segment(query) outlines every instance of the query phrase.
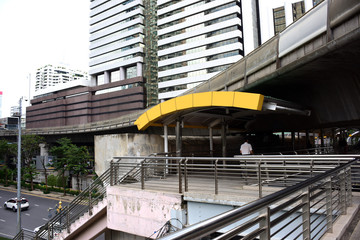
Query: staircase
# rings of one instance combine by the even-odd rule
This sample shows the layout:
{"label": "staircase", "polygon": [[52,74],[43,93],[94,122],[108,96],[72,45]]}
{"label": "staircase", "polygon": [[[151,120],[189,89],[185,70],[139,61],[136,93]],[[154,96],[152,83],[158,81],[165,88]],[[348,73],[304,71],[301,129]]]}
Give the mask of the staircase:
{"label": "staircase", "polygon": [[[62,211],[51,219],[35,234],[34,239],[65,239],[70,236],[77,235],[84,228],[93,223],[104,215],[106,216],[106,208],[107,204],[106,195],[106,190],[108,186],[124,183],[135,182],[140,180],[141,166],[144,160],[139,158],[140,163],[134,165],[129,163],[129,168],[124,168],[127,170],[120,172],[116,166],[120,159],[114,158],[111,162],[110,167],[87,188],[72,201],[68,206],[64,207]],[[103,228],[100,225],[98,229]]]}

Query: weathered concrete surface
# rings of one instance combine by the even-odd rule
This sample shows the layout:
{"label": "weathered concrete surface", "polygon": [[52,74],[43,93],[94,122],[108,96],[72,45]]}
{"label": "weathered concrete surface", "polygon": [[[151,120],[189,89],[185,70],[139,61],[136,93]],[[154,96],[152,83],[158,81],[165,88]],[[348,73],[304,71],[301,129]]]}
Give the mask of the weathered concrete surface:
{"label": "weathered concrete surface", "polygon": [[165,193],[161,192],[130,189],[119,186],[107,187],[107,197],[108,201],[107,212],[107,225],[109,229],[145,237],[151,236],[154,232],[162,227],[167,221],[171,219],[171,210],[181,210],[182,198],[180,194]]}
{"label": "weathered concrete surface", "polygon": [[117,134],[103,135],[95,136],[94,142],[95,150],[95,169],[97,174],[100,175],[109,168],[110,162],[114,157],[125,156],[146,156],[152,153],[163,152],[163,139],[160,135],[139,134],[135,134],[128,133],[124,134]]}

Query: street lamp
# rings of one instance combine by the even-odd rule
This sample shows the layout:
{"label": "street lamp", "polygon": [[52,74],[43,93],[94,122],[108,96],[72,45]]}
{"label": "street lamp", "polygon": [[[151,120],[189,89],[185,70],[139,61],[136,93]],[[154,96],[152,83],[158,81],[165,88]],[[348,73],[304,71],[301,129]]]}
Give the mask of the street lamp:
{"label": "street lamp", "polygon": [[22,96],[19,100],[19,111],[18,130],[18,146],[17,173],[17,233],[20,233],[21,231],[21,124],[22,106],[22,102],[23,98]]}

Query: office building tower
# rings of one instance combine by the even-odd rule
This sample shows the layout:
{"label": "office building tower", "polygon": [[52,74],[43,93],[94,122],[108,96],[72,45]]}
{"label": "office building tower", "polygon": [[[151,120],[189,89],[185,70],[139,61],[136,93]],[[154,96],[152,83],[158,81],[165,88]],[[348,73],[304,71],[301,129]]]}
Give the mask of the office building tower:
{"label": "office building tower", "polygon": [[[244,46],[241,2],[237,0],[214,1],[208,0],[203,1],[189,0],[179,1],[157,0],[119,0],[113,1],[95,0],[91,1],[90,26],[90,73],[93,85],[100,85],[137,77],[144,77],[145,81],[147,106],[155,105],[160,100],[175,97],[190,88],[210,78],[240,59],[244,54]],[[252,33],[247,36],[257,40],[256,34],[251,27]],[[254,6],[256,1],[250,0],[245,3],[250,6]],[[256,15],[256,11],[250,13],[252,20]],[[251,48],[251,50],[258,45],[257,41]]]}
{"label": "office building tower", "polygon": [[40,68],[36,70],[36,76],[35,91],[37,91],[41,89],[45,89],[52,86],[55,86],[62,83],[66,83],[70,81],[79,80],[81,79],[88,80],[88,74],[85,72],[77,70],[73,70],[63,66],[59,66],[51,65],[50,64]]}
{"label": "office building tower", "polygon": [[324,0],[301,0],[303,1],[295,0],[270,0],[272,1],[264,0],[258,0],[259,4],[259,24],[261,35],[261,41],[262,43],[266,41],[275,35],[280,33],[284,29],[293,22],[297,20],[310,9],[318,4]]}

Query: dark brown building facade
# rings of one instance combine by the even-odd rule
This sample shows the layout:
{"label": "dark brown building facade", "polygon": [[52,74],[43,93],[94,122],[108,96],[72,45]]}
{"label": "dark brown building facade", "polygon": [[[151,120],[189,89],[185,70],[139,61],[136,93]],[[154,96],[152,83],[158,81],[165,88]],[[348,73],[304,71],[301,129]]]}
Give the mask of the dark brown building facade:
{"label": "dark brown building facade", "polygon": [[110,119],[122,116],[134,111],[140,110],[145,108],[145,97],[144,79],[142,76],[110,83],[92,87],[88,87],[80,86],[69,89],[60,90],[47,95],[35,98],[31,102],[31,106],[26,108],[26,128],[39,128],[76,125],[83,124]]}

